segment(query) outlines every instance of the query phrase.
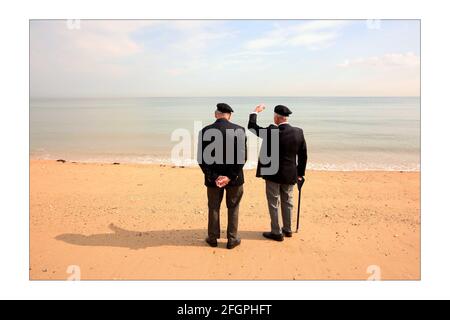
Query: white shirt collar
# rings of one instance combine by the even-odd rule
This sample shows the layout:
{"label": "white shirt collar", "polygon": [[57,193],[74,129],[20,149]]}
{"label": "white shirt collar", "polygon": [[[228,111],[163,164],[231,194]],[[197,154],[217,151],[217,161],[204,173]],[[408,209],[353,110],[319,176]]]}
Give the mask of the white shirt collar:
{"label": "white shirt collar", "polygon": [[[277,126],[285,125],[283,124],[288,124],[289,123],[287,120],[286,122],[281,123]],[[257,112],[253,112],[250,114],[259,114]]]}

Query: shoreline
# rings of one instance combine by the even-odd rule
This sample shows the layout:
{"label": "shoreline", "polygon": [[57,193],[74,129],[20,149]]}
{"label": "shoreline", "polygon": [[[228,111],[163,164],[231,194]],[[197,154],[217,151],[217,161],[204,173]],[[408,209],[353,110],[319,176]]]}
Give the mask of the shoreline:
{"label": "shoreline", "polygon": [[[84,161],[77,160],[73,160],[61,158],[55,158],[49,159],[45,158],[37,158],[29,156],[29,162],[57,162],[64,159],[64,163],[78,164],[109,165],[127,165],[150,166],[186,168],[191,168],[193,169],[198,168],[198,164],[182,165],[176,165],[172,163],[153,163],[133,162],[97,161],[88,160]],[[416,173],[420,173],[422,169],[355,169],[324,169],[310,168],[306,167],[308,172],[374,172],[383,172]],[[245,172],[253,170],[256,170],[256,167],[252,167],[248,168],[243,168]]]}

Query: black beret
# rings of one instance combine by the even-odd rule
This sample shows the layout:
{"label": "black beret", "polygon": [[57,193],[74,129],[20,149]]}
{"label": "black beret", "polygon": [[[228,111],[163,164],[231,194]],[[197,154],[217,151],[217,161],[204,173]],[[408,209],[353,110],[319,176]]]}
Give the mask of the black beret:
{"label": "black beret", "polygon": [[277,114],[282,116],[289,117],[290,113],[291,115],[292,113],[289,108],[283,105],[278,105],[274,108],[274,112]]}
{"label": "black beret", "polygon": [[226,113],[233,113],[234,111],[228,104],[224,103],[218,103],[217,105],[217,109],[219,112]]}

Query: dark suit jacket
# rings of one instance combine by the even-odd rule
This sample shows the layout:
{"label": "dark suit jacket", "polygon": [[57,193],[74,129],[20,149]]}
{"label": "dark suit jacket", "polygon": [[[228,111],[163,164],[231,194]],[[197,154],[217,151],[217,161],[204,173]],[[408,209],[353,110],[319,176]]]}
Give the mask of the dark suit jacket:
{"label": "dark suit jacket", "polygon": [[[227,186],[239,186],[244,184],[244,178],[243,169],[247,156],[247,141],[245,132],[245,128],[237,125],[225,119],[218,119],[216,122],[202,129],[199,134],[198,145],[198,151],[197,160],[205,176],[205,185],[211,187],[216,187],[215,181],[218,176],[228,176],[231,180]],[[223,142],[222,147],[222,160],[215,161],[212,163],[207,163],[204,152],[207,147],[215,141],[215,138],[211,138],[205,139],[205,133],[211,129],[220,134]],[[212,152],[212,156],[217,156],[216,152]],[[207,149],[210,150],[214,145]],[[229,139],[226,138],[228,133]],[[229,152],[233,149],[233,153]]]}
{"label": "dark suit jacket", "polygon": [[[261,155],[258,163],[257,176],[276,183],[293,185],[297,183],[297,176],[305,176],[305,172],[307,160],[307,148],[302,128],[293,127],[289,124],[283,124],[279,126],[274,125],[264,128],[257,125],[257,114],[251,114],[249,119],[248,128],[259,137],[263,138],[263,142],[261,150],[268,150],[269,155],[270,157],[271,143],[279,143],[279,167],[277,172],[272,175],[265,175],[261,173],[261,167],[270,167],[270,163],[266,164],[261,163]],[[271,130],[279,130],[279,141],[271,141]],[[267,130],[267,134],[261,134],[263,129]]]}

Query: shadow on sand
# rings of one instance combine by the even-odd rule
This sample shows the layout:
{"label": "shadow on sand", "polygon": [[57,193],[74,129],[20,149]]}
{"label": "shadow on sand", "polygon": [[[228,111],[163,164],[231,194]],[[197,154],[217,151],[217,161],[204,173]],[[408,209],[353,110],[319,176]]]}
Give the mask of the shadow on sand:
{"label": "shadow on sand", "polygon": [[[83,246],[89,246],[118,247],[127,248],[135,250],[161,246],[197,246],[202,247],[207,245],[204,240],[206,236],[206,229],[162,230],[143,232],[139,232],[122,229],[110,223],[109,227],[114,233],[110,233],[89,235],[75,234],[61,234],[54,239],[74,245]],[[240,231],[239,235],[243,240],[247,239],[256,240],[262,240],[261,232],[255,231]]]}

